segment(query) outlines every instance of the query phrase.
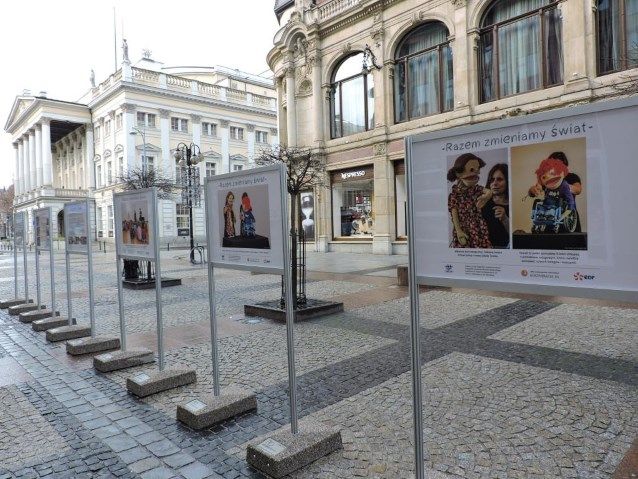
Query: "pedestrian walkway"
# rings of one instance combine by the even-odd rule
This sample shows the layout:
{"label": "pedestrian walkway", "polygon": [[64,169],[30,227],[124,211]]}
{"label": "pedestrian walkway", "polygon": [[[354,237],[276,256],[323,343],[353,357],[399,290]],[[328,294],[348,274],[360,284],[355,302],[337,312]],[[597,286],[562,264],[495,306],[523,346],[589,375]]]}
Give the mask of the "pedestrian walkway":
{"label": "pedestrian walkway", "polygon": [[[569,303],[432,288],[420,294],[426,465],[428,478],[545,478],[568,477],[627,478],[638,469],[638,432],[638,309],[576,300]],[[187,367],[197,369],[197,383],[138,400],[126,392],[125,379],[139,372],[154,372],[154,364],[106,374],[94,372],[90,358],[69,358],[62,345],[48,344],[41,334],[0,310],[0,477],[261,478],[244,460],[247,443],[288,425],[285,326],[263,319],[243,316],[243,302],[280,297],[280,277],[227,270],[216,271],[222,388],[234,384],[252,389],[257,394],[258,410],[204,431],[193,431],[175,421],[175,405],[212,390],[206,268],[191,265],[183,251],[162,252],[163,274],[182,278],[183,285],[163,289],[167,368]],[[295,325],[300,421],[310,419],[341,428],[344,448],[291,475],[295,478],[410,478],[413,474],[412,414],[409,345],[409,304],[406,287],[396,286],[396,265],[408,262],[406,257],[309,253],[308,297],[343,300],[345,312]],[[113,254],[95,255],[96,321],[99,332],[117,333],[119,324]],[[155,348],[155,291],[124,291],[129,345]],[[88,324],[88,295],[82,258],[72,260],[72,305],[79,324]],[[0,254],[0,297],[13,294],[12,256]],[[57,259],[56,290],[64,316],[66,296],[62,256]],[[48,305],[48,274],[42,275],[43,298]]]}

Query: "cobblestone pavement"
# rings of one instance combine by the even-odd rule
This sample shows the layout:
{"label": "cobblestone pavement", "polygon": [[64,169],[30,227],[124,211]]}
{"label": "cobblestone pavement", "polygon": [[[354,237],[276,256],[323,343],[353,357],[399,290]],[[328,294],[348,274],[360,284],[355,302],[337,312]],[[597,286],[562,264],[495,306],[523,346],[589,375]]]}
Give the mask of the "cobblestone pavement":
{"label": "cobblestone pavement", "polygon": [[[426,464],[427,478],[638,478],[638,313],[635,308],[579,301],[568,304],[437,289],[420,294]],[[89,358],[68,358],[62,345],[47,344],[42,334],[0,311],[0,479],[5,477],[262,478],[245,463],[245,444],[288,425],[285,326],[261,318],[249,319],[241,314],[244,302],[278,298],[280,277],[225,270],[215,272],[222,387],[239,384],[256,392],[259,409],[205,431],[195,432],[175,421],[175,404],[212,390],[206,269],[188,264],[182,252],[163,252],[162,274],[181,278],[184,285],[163,289],[167,368],[188,367],[197,369],[198,383],[137,400],[125,391],[125,379],[140,371],[154,372],[154,364],[107,374],[96,374]],[[309,297],[341,299],[346,305],[345,312],[295,325],[299,414],[303,421],[310,419],[341,428],[345,448],[290,476],[298,479],[366,477],[396,479],[413,478],[412,406],[409,343],[409,307],[406,288],[397,288],[392,274],[401,257],[373,259],[368,255],[310,255]],[[99,332],[120,333],[113,254],[95,253],[96,324]],[[124,291],[129,344],[154,346],[156,324],[154,291]],[[74,257],[71,263],[73,311],[80,324],[89,324],[85,259]],[[0,297],[13,296],[12,257],[0,255]],[[56,258],[57,308],[66,313],[64,262],[60,253]],[[48,258],[43,254],[41,281],[43,303],[49,304]],[[29,255],[31,289],[34,293],[33,255]]]}

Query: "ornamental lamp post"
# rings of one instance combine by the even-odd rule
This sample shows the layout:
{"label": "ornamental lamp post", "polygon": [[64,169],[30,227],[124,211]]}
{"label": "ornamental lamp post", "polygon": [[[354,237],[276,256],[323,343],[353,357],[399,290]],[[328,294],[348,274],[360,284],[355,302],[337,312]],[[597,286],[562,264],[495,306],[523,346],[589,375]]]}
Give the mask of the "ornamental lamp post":
{"label": "ornamental lamp post", "polygon": [[181,192],[182,204],[187,204],[189,211],[190,262],[195,264],[193,226],[193,214],[192,210],[193,206],[199,207],[201,203],[201,190],[199,169],[195,166],[203,160],[203,156],[198,146],[193,143],[187,145],[184,143],[179,143],[175,149],[174,157],[178,164],[179,168],[179,176],[176,182],[181,187]]}

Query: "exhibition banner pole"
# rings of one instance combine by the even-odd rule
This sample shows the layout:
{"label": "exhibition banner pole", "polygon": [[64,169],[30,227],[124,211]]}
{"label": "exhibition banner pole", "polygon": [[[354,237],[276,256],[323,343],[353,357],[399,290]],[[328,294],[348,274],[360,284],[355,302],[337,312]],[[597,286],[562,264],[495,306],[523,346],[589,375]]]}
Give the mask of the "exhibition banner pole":
{"label": "exhibition banner pole", "polygon": [[[51,294],[51,307],[52,317],[55,317],[56,305],[55,280],[55,274],[54,270],[55,266],[55,261],[53,249],[52,238],[49,243],[50,263],[50,272]],[[53,211],[52,207],[49,207],[49,214],[50,222],[52,222],[53,215]]]}
{"label": "exhibition banner pole", "polygon": [[69,326],[73,325],[72,305],[71,292],[71,286],[70,263],[70,257],[69,253],[68,248],[65,248],[66,279],[67,299],[68,323]]}
{"label": "exhibition banner pole", "polygon": [[95,325],[94,302],[93,264],[92,246],[90,239],[90,199],[86,198],[86,214],[87,236],[87,251],[88,273],[89,301],[89,313],[90,319],[91,337],[95,339]]}
{"label": "exhibition banner pole", "polygon": [[154,215],[152,228],[153,228],[155,263],[156,301],[157,323],[157,338],[158,344],[159,366],[160,372],[164,370],[164,344],[163,329],[162,306],[161,279],[160,257],[159,246],[159,237],[157,189],[155,186],[153,189],[153,203]]}
{"label": "exhibition banner pole", "polygon": [[220,383],[219,358],[217,340],[217,328],[215,304],[214,266],[210,257],[212,249],[211,246],[211,240],[213,236],[211,229],[212,226],[210,221],[208,221],[209,215],[209,196],[208,188],[205,189],[206,231],[208,242],[209,255],[208,268],[208,288],[209,312],[211,335],[211,352],[213,379],[213,392],[216,397],[220,395]]}
{"label": "exhibition banner pole", "polygon": [[16,229],[16,221],[17,213],[14,213],[13,224],[13,239],[14,273],[14,298],[17,299],[18,297],[18,259],[17,252]]}
{"label": "exhibition banner pole", "polygon": [[285,290],[286,294],[286,316],[287,338],[288,369],[289,375],[289,396],[290,410],[291,430],[293,434],[298,434],[298,428],[297,403],[296,392],[295,352],[294,349],[294,300],[292,288],[291,261],[290,257],[291,247],[296,247],[290,242],[291,231],[288,224],[289,220],[286,178],[287,173],[282,163],[280,176],[281,186],[282,235]]}
{"label": "exhibition banner pole", "polygon": [[27,243],[26,241],[27,231],[27,220],[23,211],[22,214],[22,239],[23,261],[24,276],[25,294],[25,299],[28,304],[29,298],[28,278],[27,255],[26,247]]}
{"label": "exhibition banner pole", "polygon": [[39,230],[40,228],[38,215],[34,211],[35,236],[34,234],[35,242],[35,249],[34,247],[35,255],[36,284],[36,302],[38,311],[41,307],[41,292],[40,275],[39,258],[40,252],[39,239]]}
{"label": "exhibition banner pole", "polygon": [[416,479],[424,479],[423,409],[422,402],[422,387],[420,341],[420,320],[419,287],[417,283],[415,238],[414,225],[414,214],[411,147],[411,140],[408,136],[405,143],[406,159],[406,168],[408,231],[408,251],[409,257],[408,273],[411,323],[410,328],[411,360],[413,399],[413,418]]}
{"label": "exhibition banner pole", "polygon": [[122,282],[122,266],[121,262],[122,260],[119,254],[116,254],[117,287],[118,297],[119,312],[120,328],[120,336],[121,350],[126,352],[126,334],[125,330],[124,309],[123,301]]}

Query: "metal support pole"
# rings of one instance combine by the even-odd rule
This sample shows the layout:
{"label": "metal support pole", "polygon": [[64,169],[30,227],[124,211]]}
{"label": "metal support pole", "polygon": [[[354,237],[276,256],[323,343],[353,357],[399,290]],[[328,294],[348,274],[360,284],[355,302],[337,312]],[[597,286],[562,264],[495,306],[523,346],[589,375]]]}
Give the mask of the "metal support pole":
{"label": "metal support pole", "polygon": [[13,226],[13,246],[14,268],[14,299],[18,299],[18,265],[17,246],[15,233],[16,227],[15,229],[16,221],[15,219],[16,215],[14,213]]}
{"label": "metal support pole", "polygon": [[[90,233],[88,233],[87,244],[88,279],[89,295],[89,312],[91,332],[91,337],[95,339],[95,326],[94,303],[94,295],[93,272],[93,266],[92,262],[93,258],[92,251],[92,245],[90,239]],[[86,221],[87,227],[90,231],[90,201],[88,198],[86,204]]]}
{"label": "metal support pole", "polygon": [[[51,305],[50,309],[52,313],[52,317],[55,317],[56,298],[55,287],[55,260],[53,250],[53,244],[52,237],[49,245],[50,261],[50,270],[51,292]],[[49,207],[49,214],[50,222],[54,221],[53,220],[53,211],[52,207]]]}
{"label": "metal support pole", "polygon": [[124,314],[123,296],[122,279],[122,260],[118,254],[116,254],[117,285],[118,295],[119,314],[120,324],[120,336],[121,350],[126,352],[126,336]]}
{"label": "metal support pole", "polygon": [[153,232],[155,259],[156,304],[157,322],[157,336],[158,346],[159,368],[160,372],[164,370],[164,344],[163,329],[162,306],[161,277],[159,239],[157,190],[156,186],[153,190],[153,207],[154,211],[152,228]]}
{"label": "metal support pole", "polygon": [[190,259],[191,263],[194,263],[194,242],[193,221],[192,202],[192,198],[191,169],[192,167],[190,163],[191,157],[190,149],[187,149],[187,173],[188,177],[187,190],[188,199],[189,217],[189,225],[190,247]]}
{"label": "metal support pole", "polygon": [[36,301],[38,311],[41,307],[41,292],[40,275],[39,260],[39,256],[40,250],[38,246],[38,239],[36,235],[35,252],[35,259],[36,281]]}
{"label": "metal support pole", "polygon": [[23,235],[22,239],[23,245],[22,244],[23,252],[23,264],[24,274],[25,296],[25,300],[28,304],[29,300],[28,275],[27,261],[26,242],[26,220],[24,217],[24,212],[23,214]]}
{"label": "metal support pole", "polygon": [[[215,302],[214,267],[212,261],[208,261],[208,281],[209,311],[211,335],[211,354],[213,378],[213,392],[216,397],[220,395],[219,364],[219,359],[217,343],[217,330]],[[212,222],[208,221],[209,215],[208,189],[206,186],[205,193],[205,215],[206,233],[209,250],[211,249],[213,235],[211,231]]]}
{"label": "metal support pole", "polygon": [[291,272],[291,261],[290,257],[291,249],[291,243],[290,241],[292,230],[289,230],[289,219],[286,180],[286,173],[282,164],[281,182],[282,200],[281,198],[282,224],[282,235],[285,285],[286,297],[286,316],[287,338],[288,365],[289,379],[289,396],[290,410],[291,430],[293,434],[298,434],[298,425],[296,391],[295,355],[294,348],[294,302]]}
{"label": "metal support pole", "polygon": [[72,310],[71,287],[70,262],[70,256],[68,250],[65,249],[66,276],[67,301],[68,321],[68,325],[74,325],[73,318]]}
{"label": "metal support pole", "polygon": [[412,378],[413,394],[413,409],[414,415],[413,428],[414,438],[416,479],[424,479],[424,461],[422,387],[420,344],[420,319],[419,296],[419,287],[417,283],[413,201],[414,196],[412,180],[412,168],[410,155],[411,149],[411,143],[408,137],[405,146],[405,150],[407,154],[406,160],[407,208],[408,218],[409,264],[408,269],[410,300],[411,323],[410,330]]}

